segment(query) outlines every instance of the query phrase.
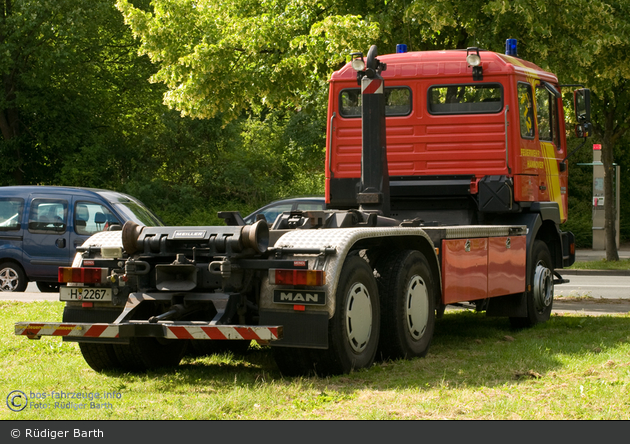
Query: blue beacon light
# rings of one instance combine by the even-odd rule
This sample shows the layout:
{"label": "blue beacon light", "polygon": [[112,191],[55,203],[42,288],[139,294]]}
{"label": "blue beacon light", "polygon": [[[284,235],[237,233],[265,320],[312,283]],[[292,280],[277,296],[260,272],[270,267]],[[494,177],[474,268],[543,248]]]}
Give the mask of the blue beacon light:
{"label": "blue beacon light", "polygon": [[511,38],[506,40],[505,49],[505,54],[509,56],[517,57],[517,39],[516,39]]}
{"label": "blue beacon light", "polygon": [[405,44],[397,44],[396,47],[396,53],[406,53],[407,51],[407,45]]}

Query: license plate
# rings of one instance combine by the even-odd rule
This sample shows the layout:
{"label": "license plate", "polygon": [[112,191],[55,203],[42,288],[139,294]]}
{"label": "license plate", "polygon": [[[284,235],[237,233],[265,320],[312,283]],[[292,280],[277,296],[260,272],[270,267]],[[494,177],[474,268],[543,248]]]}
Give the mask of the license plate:
{"label": "license plate", "polygon": [[293,289],[289,289],[287,290],[274,290],[274,303],[279,303],[299,305],[326,305],[326,295],[324,291],[297,290]]}
{"label": "license plate", "polygon": [[112,301],[112,288],[92,288],[70,287],[60,287],[60,301]]}

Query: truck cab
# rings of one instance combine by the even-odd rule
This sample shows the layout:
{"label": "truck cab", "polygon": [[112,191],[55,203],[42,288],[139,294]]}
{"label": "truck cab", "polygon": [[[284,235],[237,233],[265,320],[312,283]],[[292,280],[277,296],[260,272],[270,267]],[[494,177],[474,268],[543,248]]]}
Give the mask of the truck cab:
{"label": "truck cab", "polygon": [[[430,51],[383,55],[378,58],[388,67],[381,73],[386,83],[387,157],[389,168],[392,217],[404,219],[429,214],[443,222],[445,217],[456,223],[475,223],[488,213],[510,213],[528,211],[533,202],[554,202],[561,222],[567,218],[567,167],[561,162],[566,156],[565,125],[560,87],[556,76],[525,60],[495,52],[476,50]],[[360,178],[361,162],[361,92],[356,81],[356,72],[348,65],[332,75],[330,82],[328,145],[326,164],[326,199],[329,208],[347,208],[356,206],[356,185]],[[478,55],[479,65],[474,67],[466,60],[471,53]]]}

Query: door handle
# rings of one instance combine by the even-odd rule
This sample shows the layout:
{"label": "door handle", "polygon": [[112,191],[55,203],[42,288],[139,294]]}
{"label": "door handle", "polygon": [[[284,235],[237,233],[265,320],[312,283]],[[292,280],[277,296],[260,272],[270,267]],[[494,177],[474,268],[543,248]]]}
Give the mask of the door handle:
{"label": "door handle", "polygon": [[66,246],[66,239],[64,238],[60,238],[56,240],[55,245],[59,248],[65,248]]}

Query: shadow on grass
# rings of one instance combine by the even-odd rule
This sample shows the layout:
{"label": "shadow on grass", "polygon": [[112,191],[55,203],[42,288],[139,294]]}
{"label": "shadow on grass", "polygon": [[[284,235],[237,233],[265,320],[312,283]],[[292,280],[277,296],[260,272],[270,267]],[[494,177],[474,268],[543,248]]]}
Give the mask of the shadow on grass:
{"label": "shadow on grass", "polygon": [[[429,353],[425,358],[391,361],[378,361],[369,369],[360,370],[350,374],[324,378],[310,377],[291,378],[283,377],[278,370],[268,347],[255,349],[242,356],[227,353],[195,358],[186,358],[176,369],[163,369],[147,373],[145,377],[162,379],[165,390],[176,390],[179,383],[217,388],[240,386],[249,387],[268,382],[281,385],[307,384],[318,390],[334,389],[348,394],[367,386],[373,389],[451,387],[492,387],[569,372],[568,366],[580,368],[580,360],[587,367],[593,363],[605,362],[623,347],[627,357],[630,339],[630,317],[589,317],[552,315],[550,321],[530,329],[513,330],[506,318],[488,318],[482,313],[464,311],[447,314],[437,322],[434,338]],[[125,378],[126,373],[108,372],[109,377]]]}

